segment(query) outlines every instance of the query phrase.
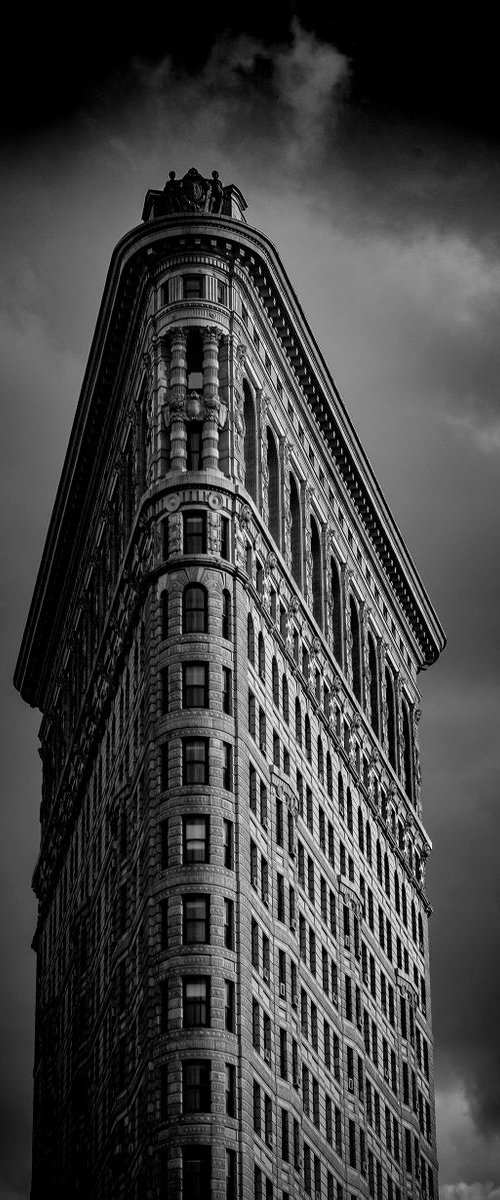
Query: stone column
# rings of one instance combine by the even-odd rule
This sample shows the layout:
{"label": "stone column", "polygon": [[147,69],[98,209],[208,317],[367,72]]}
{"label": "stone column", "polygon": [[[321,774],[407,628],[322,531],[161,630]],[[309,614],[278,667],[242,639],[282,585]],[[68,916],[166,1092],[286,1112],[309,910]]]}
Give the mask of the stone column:
{"label": "stone column", "polygon": [[171,365],[169,402],[170,416],[170,457],[171,469],[185,471],[187,459],[186,409],[187,381],[187,370],[186,347],[187,338],[186,331],[181,328],[175,328],[171,335]]}
{"label": "stone column", "polygon": [[219,391],[219,374],[218,349],[221,333],[217,328],[211,327],[204,330],[203,337],[203,415],[202,440],[202,469],[218,470],[218,431],[220,406]]}

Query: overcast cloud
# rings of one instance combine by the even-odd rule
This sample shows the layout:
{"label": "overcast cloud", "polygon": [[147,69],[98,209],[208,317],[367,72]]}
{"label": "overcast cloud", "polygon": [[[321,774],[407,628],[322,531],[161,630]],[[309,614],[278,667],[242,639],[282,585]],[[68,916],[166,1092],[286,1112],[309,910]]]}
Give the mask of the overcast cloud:
{"label": "overcast cloud", "polygon": [[34,982],[30,942],[36,917],[28,886],[38,843],[39,763],[36,751],[36,718],[13,693],[10,681],[69,433],[110,255],[118,237],[139,222],[145,190],[162,186],[169,170],[218,169],[224,182],[236,182],[248,200],[248,220],[273,239],[450,640],[441,661],[423,679],[422,745],[425,818],[435,846],[427,877],[433,906],[432,956],[442,1200],[500,1200],[500,1006],[498,930],[500,908],[499,847],[498,496],[500,441],[500,249],[498,229],[500,167],[485,139],[439,123],[366,109],[355,102],[355,69],[348,55],[303,29],[296,18],[288,41],[273,46],[245,33],[220,37],[199,72],[185,72],[167,55],[153,65],[136,57],[106,89],[89,89],[79,105],[57,125],[3,148],[0,374],[3,427],[1,457],[3,558],[2,613],[5,774],[0,827],[3,961],[7,965],[2,1016],[4,1087],[0,1200],[28,1197]]}

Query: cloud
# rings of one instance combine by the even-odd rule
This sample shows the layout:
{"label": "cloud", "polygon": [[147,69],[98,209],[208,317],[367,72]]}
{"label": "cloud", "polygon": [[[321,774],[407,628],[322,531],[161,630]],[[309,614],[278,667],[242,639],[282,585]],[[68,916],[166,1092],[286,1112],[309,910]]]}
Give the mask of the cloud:
{"label": "cloud", "polygon": [[[451,429],[459,436],[471,441],[482,453],[489,455],[500,451],[500,418],[487,422],[481,421],[474,418],[471,413],[466,414],[448,414],[446,419]],[[470,397],[471,407],[474,407],[474,401]]]}
{"label": "cloud", "polygon": [[477,1130],[463,1083],[454,1079],[436,1090],[436,1112],[438,1128],[438,1152],[441,1184],[440,1189],[441,1200],[500,1200],[500,1141],[498,1137],[489,1137]]}
{"label": "cloud", "polygon": [[462,1182],[445,1185],[440,1188],[440,1196],[441,1200],[500,1200],[500,1188],[491,1182],[481,1183],[473,1183],[469,1184]]}

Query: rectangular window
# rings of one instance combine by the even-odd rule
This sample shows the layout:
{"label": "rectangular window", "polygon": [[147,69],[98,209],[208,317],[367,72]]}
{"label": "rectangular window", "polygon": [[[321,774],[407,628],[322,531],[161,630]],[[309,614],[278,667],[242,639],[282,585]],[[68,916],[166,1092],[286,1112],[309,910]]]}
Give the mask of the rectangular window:
{"label": "rectangular window", "polygon": [[251,920],[251,951],[252,965],[258,972],[259,968],[259,929],[257,921],[253,918]]}
{"label": "rectangular window", "polygon": [[315,976],[316,974],[316,938],[315,933],[311,928],[309,931],[309,964],[311,973]]}
{"label": "rectangular window", "polygon": [[183,278],[183,299],[202,298],[203,296],[203,291],[204,275],[185,275]]}
{"label": "rectangular window", "polygon": [[227,285],[223,282],[217,279],[217,302],[222,305],[227,306],[227,295],[228,297]]}
{"label": "rectangular window", "polygon": [[184,865],[200,862],[209,862],[209,817],[205,816],[190,815],[183,817],[183,861]]}
{"label": "rectangular window", "polygon": [[250,845],[250,866],[251,886],[256,890],[258,886],[258,858],[257,845],[252,839]]}
{"label": "rectangular window", "polygon": [[226,1086],[225,1090],[226,1106],[226,1114],[232,1117],[236,1117],[236,1067],[232,1064],[226,1064],[225,1072],[226,1076]]}
{"label": "rectangular window", "polygon": [[280,1029],[280,1077],[285,1080],[288,1078],[288,1068],[287,1045],[287,1031],[284,1029]]}
{"label": "rectangular window", "polygon": [[312,792],[310,788],[306,786],[306,820],[307,826],[310,832],[313,833],[313,801]]}
{"label": "rectangular window", "polygon": [[185,662],[182,664],[183,676],[183,708],[204,708],[208,706],[208,664],[203,662]]}
{"label": "rectangular window", "polygon": [[325,1066],[329,1071],[331,1068],[331,1032],[329,1023],[325,1020],[324,1023],[323,1042],[324,1050],[324,1060]]}
{"label": "rectangular window", "polygon": [[182,1147],[182,1200],[209,1200],[211,1192],[211,1148],[204,1145],[191,1145]]}
{"label": "rectangular window", "polygon": [[256,733],[256,704],[255,697],[251,691],[248,692],[248,730],[251,736],[255,739]]}
{"label": "rectangular window", "polygon": [[228,561],[230,557],[229,550],[229,521],[227,517],[221,517],[221,523],[220,530],[221,528],[220,541],[220,554],[222,559]]}
{"label": "rectangular window", "polygon": [[267,859],[261,854],[261,898],[264,904],[267,906],[269,902],[269,871]]}
{"label": "rectangular window", "polygon": [[192,555],[206,554],[206,517],[204,513],[190,510],[184,513],[184,553]]}
{"label": "rectangular window", "polygon": [[234,829],[233,822],[227,819],[224,819],[224,865],[226,869],[234,870]]}
{"label": "rectangular window", "polygon": [[183,1113],[211,1112],[211,1065],[210,1060],[184,1060],[182,1064],[183,1092]]}
{"label": "rectangular window", "polygon": [[224,898],[224,944],[227,949],[234,950],[234,903],[231,899]]}
{"label": "rectangular window", "polygon": [[210,979],[206,976],[189,976],[183,978],[183,1024],[184,1028],[205,1027],[210,1026]]}
{"label": "rectangular window", "polygon": [[227,790],[232,790],[233,784],[233,748],[230,743],[224,742],[223,745],[223,787]]}
{"label": "rectangular window", "polygon": [[259,747],[262,753],[266,754],[267,745],[266,728],[266,718],[264,710],[260,706],[259,711]]}
{"label": "rectangular window", "polygon": [[281,1157],[284,1162],[289,1162],[289,1112],[285,1109],[281,1109]]}
{"label": "rectangular window", "polygon": [[283,847],[283,801],[279,798],[277,798],[276,803],[276,842],[279,847]]}
{"label": "rectangular window", "polygon": [[232,1149],[226,1149],[226,1196],[225,1200],[237,1200],[237,1184],[236,1161],[236,1151]]}
{"label": "rectangular window", "polygon": [[232,710],[232,671],[227,667],[222,667],[222,707],[223,713],[230,715]]}
{"label": "rectangular window", "polygon": [[183,784],[204,784],[208,783],[208,739],[188,738],[183,740]]}
{"label": "rectangular window", "polygon": [[253,999],[252,1002],[252,1045],[257,1052],[260,1052],[260,1008],[257,1000]]}
{"label": "rectangular window", "polygon": [[285,901],[284,880],[284,876],[278,872],[277,877],[277,918],[279,922],[285,922]]}
{"label": "rectangular window", "polygon": [[210,897],[206,895],[190,895],[183,897],[183,940],[185,944],[208,943],[210,939]]}
{"label": "rectangular window", "polygon": [[233,981],[225,980],[225,1027],[227,1031],[234,1033],[235,1031],[235,985]]}

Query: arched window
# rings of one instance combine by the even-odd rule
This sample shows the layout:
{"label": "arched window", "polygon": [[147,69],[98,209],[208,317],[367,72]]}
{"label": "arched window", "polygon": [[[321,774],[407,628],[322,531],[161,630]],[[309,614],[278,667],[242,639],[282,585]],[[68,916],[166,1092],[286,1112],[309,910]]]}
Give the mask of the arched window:
{"label": "arched window", "polygon": [[273,655],[272,664],[272,684],[273,702],[279,709],[279,697],[280,693],[279,684],[279,674],[277,660]]}
{"label": "arched window", "polygon": [[300,702],[297,697],[295,704],[295,737],[298,745],[302,747],[302,716]]}
{"label": "arched window", "polygon": [[268,426],[267,433],[267,456],[268,478],[268,494],[269,528],[272,536],[279,547],[281,546],[281,496],[279,466],[279,461],[275,437]]}
{"label": "arched window", "polygon": [[357,604],[351,594],[350,599],[351,648],[351,659],[353,690],[357,700],[361,703],[361,651],[360,628],[358,609]]}
{"label": "arched window", "polygon": [[231,640],[232,634],[232,609],[231,596],[228,589],[223,589],[222,594],[222,637],[227,640]]}
{"label": "arched window", "polygon": [[318,526],[314,518],[311,516],[311,545],[312,567],[312,603],[313,615],[318,625],[322,628],[323,622],[323,589],[321,543]]}
{"label": "arched window", "polygon": [[265,651],[264,638],[262,632],[259,632],[258,639],[258,673],[261,680],[265,680]]}
{"label": "arched window", "polygon": [[254,623],[251,614],[248,614],[247,621],[247,653],[248,659],[253,666],[255,663],[255,644]]}
{"label": "arched window", "polygon": [[334,798],[333,797],[333,777],[332,764],[330,752],[327,752],[326,761],[327,792],[330,799]]}
{"label": "arched window", "polygon": [[394,682],[392,673],[388,667],[386,667],[385,675],[387,713],[387,732],[388,754],[391,765],[396,771],[396,716],[395,695]]}
{"label": "arched window", "polygon": [[342,626],[341,603],[341,591],[339,571],[335,559],[331,556],[330,563],[331,595],[332,597],[332,625],[331,634],[333,653],[337,662],[342,666]]}
{"label": "arched window", "polygon": [[412,767],[413,757],[412,731],[408,706],[405,700],[403,700],[402,708],[404,755],[404,779],[405,789],[409,799],[413,802],[414,797],[413,786],[413,771]]}
{"label": "arched window", "polygon": [[206,590],[202,585],[196,584],[190,584],[185,587],[183,594],[183,633],[192,633],[207,632],[207,594]]}
{"label": "arched window", "polygon": [[368,651],[370,682],[369,690],[370,708],[370,720],[373,730],[378,738],[380,733],[379,718],[379,692],[378,665],[375,642],[373,637],[370,633],[368,636]]}
{"label": "arched window", "polygon": [[358,842],[359,848],[362,854],[364,854],[364,825],[362,811],[360,807],[358,807],[357,817],[358,823]]}
{"label": "arched window", "polygon": [[288,683],[285,675],[283,675],[282,680],[282,705],[283,717],[286,723],[289,724],[289,692]]}
{"label": "arched window", "polygon": [[322,742],[321,737],[318,736],[317,743],[317,767],[318,777],[321,783],[325,782],[324,781],[324,757],[323,746]]}
{"label": "arched window", "polygon": [[294,477],[291,473],[290,478],[290,506],[291,528],[291,550],[292,562],[291,560],[292,573],[296,581],[300,586],[302,582],[302,537],[301,516],[299,495],[297,485]]}
{"label": "arched window", "polygon": [[248,382],[244,379],[243,384],[244,406],[244,423],[245,427],[244,442],[245,487],[255,501],[257,501],[257,429],[255,405]]}
{"label": "arched window", "polygon": [[162,639],[166,639],[168,635],[169,605],[169,596],[168,591],[165,587],[161,594],[161,633]]}

